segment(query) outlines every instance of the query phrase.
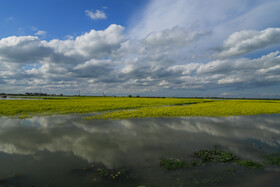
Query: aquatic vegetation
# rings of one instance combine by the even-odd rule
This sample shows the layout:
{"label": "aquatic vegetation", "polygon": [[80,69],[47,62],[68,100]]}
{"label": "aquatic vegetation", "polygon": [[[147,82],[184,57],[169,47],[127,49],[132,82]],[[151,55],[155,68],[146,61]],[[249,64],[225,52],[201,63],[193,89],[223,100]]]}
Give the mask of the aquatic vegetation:
{"label": "aquatic vegetation", "polygon": [[[204,165],[204,164],[209,162],[222,163],[237,163],[239,166],[243,166],[252,169],[260,169],[264,167],[261,163],[256,162],[249,160],[242,160],[232,153],[214,149],[216,150],[200,150],[196,152],[193,153],[194,156],[200,160],[196,161],[185,161],[180,159],[170,158],[162,159],[160,162],[160,167],[166,168],[168,170],[178,169],[183,168],[194,167]],[[271,165],[278,165],[279,163],[279,156],[271,157],[271,156],[266,159],[269,159]],[[231,173],[233,173],[237,170],[234,168],[229,168],[227,171]]]}
{"label": "aquatic vegetation", "polygon": [[118,111],[114,111],[105,113],[98,115],[93,116],[87,119],[117,119],[140,118],[147,118],[168,117],[172,117],[195,116],[201,116],[218,117],[222,117],[242,115],[250,115],[269,114],[273,114],[280,113],[280,101],[276,100],[216,100],[211,102],[199,102],[195,104],[184,106],[179,106],[157,107],[145,107],[134,110],[126,111],[128,110]]}
{"label": "aquatic vegetation", "polygon": [[202,150],[195,152],[194,155],[199,158],[200,158],[202,163],[207,162],[231,162],[237,160],[237,155],[236,157],[233,153],[227,152],[216,150]]}
{"label": "aquatic vegetation", "polygon": [[167,168],[165,169],[170,170],[184,168],[194,167],[202,165],[203,163],[210,162],[224,162],[222,163],[229,162],[233,162],[238,160],[237,156],[236,156],[232,153],[218,150],[214,149],[216,150],[200,150],[196,152],[194,152],[194,156],[200,159],[198,160],[200,161],[185,161],[181,159],[169,158],[162,159],[160,162],[160,167]]}
{"label": "aquatic vegetation", "polygon": [[238,160],[237,163],[241,166],[242,166],[253,169],[259,169],[263,168],[263,165],[257,162],[252,161],[248,160]]}
{"label": "aquatic vegetation", "polygon": [[127,175],[127,169],[119,169],[121,170],[113,169],[108,169],[101,168],[97,169],[97,172],[100,177],[104,177],[114,179],[112,180],[117,180],[121,178],[125,178]]}
{"label": "aquatic vegetation", "polygon": [[248,160],[242,160],[237,157],[237,156],[230,152],[228,152],[217,150],[201,150],[194,153],[195,156],[201,159],[200,161],[201,163],[212,162],[225,163],[232,162],[236,162],[238,165],[253,169],[258,169],[263,168],[263,165],[257,162],[252,161]]}
{"label": "aquatic vegetation", "polygon": [[280,153],[274,153],[276,154],[267,155],[263,157],[266,159],[266,161],[269,165],[280,166]]}
{"label": "aquatic vegetation", "polygon": [[164,158],[166,159],[162,159],[160,162],[160,167],[166,168],[167,170],[171,170],[175,169],[184,168],[190,167],[190,163],[186,161],[178,159],[168,158]]}
{"label": "aquatic vegetation", "polygon": [[53,98],[49,97],[45,99],[35,100],[0,100],[0,117],[3,116],[16,117],[22,119],[31,117],[34,115],[52,115],[57,114],[80,113],[88,113],[106,111],[118,110],[131,109],[135,109],[143,107],[147,107],[156,106],[156,107],[170,105],[181,105],[197,103],[204,102],[210,100],[196,99],[190,99],[168,98],[138,98],[116,97],[77,97]]}

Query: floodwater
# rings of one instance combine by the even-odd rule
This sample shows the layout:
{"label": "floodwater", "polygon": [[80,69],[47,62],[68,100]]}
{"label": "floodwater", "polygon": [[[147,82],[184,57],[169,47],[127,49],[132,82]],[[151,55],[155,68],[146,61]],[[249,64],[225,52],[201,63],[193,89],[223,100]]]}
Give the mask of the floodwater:
{"label": "floodwater", "polygon": [[[280,153],[280,115],[243,116],[223,118],[179,118],[157,119],[109,120],[99,120],[83,121],[79,115],[63,115],[65,116],[37,117],[23,120],[6,118],[0,118],[0,186],[136,186],[156,186],[266,186],[280,186],[280,167],[269,166],[262,169],[251,169],[233,164],[212,163],[192,168],[180,169],[169,171],[159,165],[160,160],[167,157],[179,158],[186,160],[192,158],[193,152],[202,149],[211,149],[216,148],[231,152],[243,159],[259,161],[263,154]],[[125,169],[124,176],[114,178],[110,176],[103,177],[98,174],[100,168],[105,170],[110,168],[114,174]]]}

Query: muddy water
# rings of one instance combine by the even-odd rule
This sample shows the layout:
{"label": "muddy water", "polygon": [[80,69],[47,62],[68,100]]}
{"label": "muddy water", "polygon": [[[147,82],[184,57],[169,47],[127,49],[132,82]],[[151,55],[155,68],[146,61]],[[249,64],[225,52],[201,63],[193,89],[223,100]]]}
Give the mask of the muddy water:
{"label": "muddy water", "polygon": [[[235,164],[216,164],[212,163],[193,168],[188,168],[168,171],[158,165],[162,158],[170,157],[188,160],[193,158],[193,152],[202,149],[211,149],[216,148],[231,152],[243,159],[256,161],[260,161],[263,154],[280,153],[280,115],[268,115],[244,117],[214,118],[188,118],[117,120],[116,121],[104,120],[83,121],[80,116],[70,115],[65,116],[39,117],[24,120],[0,118],[0,185],[9,186],[143,186],[279,186],[280,167],[269,166],[259,170],[242,167]],[[124,176],[114,178],[109,176],[105,177],[100,176],[100,169],[113,169],[113,174],[125,169]]]}

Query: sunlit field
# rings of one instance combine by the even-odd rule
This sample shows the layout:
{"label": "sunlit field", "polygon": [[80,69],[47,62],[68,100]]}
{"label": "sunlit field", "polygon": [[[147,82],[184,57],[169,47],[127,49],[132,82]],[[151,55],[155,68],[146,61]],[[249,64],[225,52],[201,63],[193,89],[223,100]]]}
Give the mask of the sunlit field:
{"label": "sunlit field", "polygon": [[137,118],[162,117],[174,117],[193,116],[197,116],[220,117],[246,115],[272,114],[280,113],[280,101],[272,100],[213,100],[210,102],[199,102],[195,104],[184,106],[155,107],[149,107],[141,108],[137,110],[125,111],[120,111],[110,112],[98,115],[92,117],[88,117],[88,119],[96,118],[117,119]]}
{"label": "sunlit field", "polygon": [[276,100],[221,100],[199,99],[163,98],[140,98],[118,97],[47,97],[30,100],[0,100],[0,116],[14,117],[19,118],[27,118],[36,115],[50,115],[78,113],[78,114],[87,113],[87,114],[96,113],[86,118],[87,119],[117,119],[140,118],[149,118],[172,117],[195,116],[207,116],[218,117],[244,115],[275,114],[280,112],[280,101]]}
{"label": "sunlit field", "polygon": [[26,97],[30,100],[21,99],[23,100],[0,100],[0,116],[16,117],[21,118],[26,118],[31,117],[34,115],[53,115],[57,114],[84,113],[89,113],[96,112],[117,110],[132,109],[136,109],[144,107],[156,107],[170,105],[178,105],[193,104],[202,102],[211,101],[204,99],[188,99],[166,98],[140,98],[118,97],[41,97]]}

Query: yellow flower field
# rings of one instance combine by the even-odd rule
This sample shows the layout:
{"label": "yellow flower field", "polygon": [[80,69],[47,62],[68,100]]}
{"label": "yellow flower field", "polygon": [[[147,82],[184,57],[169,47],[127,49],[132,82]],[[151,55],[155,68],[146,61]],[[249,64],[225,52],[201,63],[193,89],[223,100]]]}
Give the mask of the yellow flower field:
{"label": "yellow flower field", "polygon": [[275,114],[280,112],[280,100],[220,100],[177,98],[139,98],[117,97],[70,97],[54,98],[50,97],[37,100],[0,100],[0,116],[14,117],[19,118],[27,118],[36,115],[55,115],[59,114],[84,113],[90,114],[91,113],[97,112],[97,114],[87,117],[87,119],[117,119],[140,118],[147,118],[172,117],[195,116],[209,116],[218,117],[244,115]]}
{"label": "yellow flower field", "polygon": [[280,101],[272,100],[213,100],[213,102],[202,102],[186,106],[180,106],[158,107],[149,107],[141,108],[137,110],[125,111],[120,111],[110,112],[90,117],[88,119],[100,118],[107,119],[117,119],[140,118],[147,118],[151,117],[155,118],[162,117],[175,117],[192,116],[224,117],[228,116],[247,115],[272,114],[280,113]]}
{"label": "yellow flower field", "polygon": [[188,99],[166,98],[139,98],[117,97],[61,97],[63,98],[55,97],[44,97],[39,100],[28,100],[24,99],[20,100],[0,100],[0,116],[5,116],[23,118],[31,117],[34,115],[49,115],[58,114],[81,113],[90,113],[94,112],[107,111],[129,109],[135,109],[143,107],[159,106],[172,105],[179,105],[195,103],[204,102],[210,100],[194,99]]}

